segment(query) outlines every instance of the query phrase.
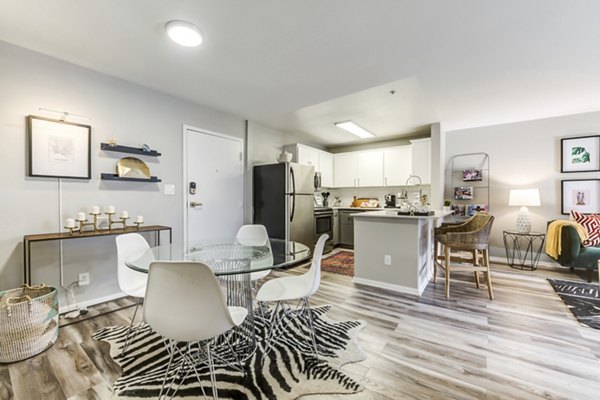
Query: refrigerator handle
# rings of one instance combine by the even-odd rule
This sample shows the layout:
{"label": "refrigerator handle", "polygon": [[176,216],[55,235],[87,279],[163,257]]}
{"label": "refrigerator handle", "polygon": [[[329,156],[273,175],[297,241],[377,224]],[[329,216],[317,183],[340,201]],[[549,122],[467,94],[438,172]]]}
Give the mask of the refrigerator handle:
{"label": "refrigerator handle", "polygon": [[290,217],[290,222],[292,222],[294,217],[295,209],[295,179],[294,170],[291,165],[290,168],[290,174],[292,186],[291,195],[292,207]]}
{"label": "refrigerator handle", "polygon": [[292,203],[292,205],[290,217],[290,222],[293,222],[295,211],[295,194],[291,194],[290,197],[290,199]]}
{"label": "refrigerator handle", "polygon": [[294,170],[290,165],[290,169],[291,185],[292,185],[291,189],[291,193],[294,194],[295,194],[296,190],[295,189],[295,177]]}

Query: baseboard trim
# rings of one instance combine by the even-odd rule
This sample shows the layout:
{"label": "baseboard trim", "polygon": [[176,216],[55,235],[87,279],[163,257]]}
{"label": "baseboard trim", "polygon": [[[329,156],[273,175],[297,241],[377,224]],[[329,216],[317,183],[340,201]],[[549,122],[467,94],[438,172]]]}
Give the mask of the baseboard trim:
{"label": "baseboard trim", "polygon": [[[537,265],[537,267],[551,268],[551,269],[562,268],[558,263],[546,261],[539,261]],[[498,264],[508,265],[508,260],[504,257],[494,256],[490,256],[489,258],[491,263],[492,262]]]}
{"label": "baseboard trim", "polygon": [[78,308],[91,306],[102,303],[122,298],[128,296],[122,292],[118,292],[105,296],[84,301],[79,302],[68,306],[59,306],[59,314],[66,313],[77,309]]}
{"label": "baseboard trim", "polygon": [[367,279],[354,277],[352,282],[359,284],[380,288],[394,291],[404,293],[420,296],[422,292],[416,289],[400,285],[393,284]]}

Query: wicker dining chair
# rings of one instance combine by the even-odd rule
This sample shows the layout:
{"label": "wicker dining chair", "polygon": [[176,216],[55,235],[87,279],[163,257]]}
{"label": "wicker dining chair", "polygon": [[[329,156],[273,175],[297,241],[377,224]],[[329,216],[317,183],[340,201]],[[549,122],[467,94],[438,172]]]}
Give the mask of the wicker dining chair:
{"label": "wicker dining chair", "polygon": [[479,272],[484,272],[490,299],[493,300],[493,292],[489,264],[489,239],[494,217],[485,213],[478,213],[463,223],[442,225],[434,230],[435,243],[434,248],[434,283],[436,283],[438,266],[445,270],[446,288],[446,298],[449,298],[450,276],[450,271],[473,271],[476,285],[479,289]]}

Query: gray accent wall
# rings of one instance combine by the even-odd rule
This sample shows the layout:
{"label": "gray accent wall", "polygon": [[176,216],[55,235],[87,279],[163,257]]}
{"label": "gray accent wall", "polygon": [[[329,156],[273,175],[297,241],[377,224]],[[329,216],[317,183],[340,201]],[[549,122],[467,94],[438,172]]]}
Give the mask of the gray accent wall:
{"label": "gray accent wall", "polygon": [[[0,41],[0,175],[2,183],[0,206],[3,210],[0,228],[0,290],[16,287],[23,282],[23,256],[22,239],[25,234],[56,232],[61,228],[58,206],[59,195],[57,179],[26,177],[26,116],[32,114],[55,118],[59,115],[39,111],[40,107],[89,116],[92,120],[70,118],[69,120],[92,125],[91,159],[92,180],[62,180],[62,218],[72,217],[94,205],[104,206],[113,205],[119,210],[127,209],[132,216],[143,214],[147,224],[172,225],[174,241],[182,240],[183,185],[182,180],[182,129],[185,124],[237,137],[245,137],[244,119],[217,111],[53,58],[5,43]],[[116,250],[113,237],[64,241],[65,282],[74,282],[80,272],[90,272],[92,285],[75,290],[77,303],[114,295],[119,292],[116,277]],[[113,172],[118,159],[128,154],[102,152],[99,145],[113,135],[121,145],[140,146],[145,143],[164,154],[160,158],[141,157],[149,164],[152,174],[163,180],[158,184],[100,181],[100,172]],[[33,244],[33,283],[59,284],[58,256],[59,249],[57,242]],[[175,196],[163,195],[164,184],[175,184]],[[67,305],[62,296],[61,305]]]}

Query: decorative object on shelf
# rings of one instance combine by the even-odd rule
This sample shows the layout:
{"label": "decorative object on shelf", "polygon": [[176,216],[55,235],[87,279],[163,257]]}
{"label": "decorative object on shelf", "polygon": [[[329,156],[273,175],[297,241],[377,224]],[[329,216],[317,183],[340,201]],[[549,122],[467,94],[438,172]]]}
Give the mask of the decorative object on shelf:
{"label": "decorative object on shelf", "polygon": [[[95,232],[101,230],[108,230],[121,229],[125,230],[130,227],[136,227],[137,231],[144,222],[144,219],[142,215],[138,215],[133,223],[135,225],[128,226],[126,222],[129,218],[129,214],[127,210],[121,211],[119,219],[113,219],[113,215],[117,214],[115,207],[111,205],[105,208],[105,213],[108,217],[103,217],[99,206],[93,206],[90,215],[93,215],[93,221],[88,222],[85,212],[77,212],[77,219],[69,218],[66,219],[64,228],[69,230],[69,235],[73,235],[74,233],[91,232]],[[120,228],[114,228],[113,225],[120,225]],[[86,227],[91,227],[91,229],[86,229]]]}
{"label": "decorative object on shelf", "polygon": [[145,151],[141,148],[132,147],[128,146],[117,145],[116,143],[113,145],[109,143],[101,143],[101,150],[117,152],[134,154],[148,156],[157,157],[162,155],[161,153],[155,150],[151,150]]}
{"label": "decorative object on shelf", "polygon": [[277,161],[280,162],[290,162],[292,159],[293,155],[290,153],[284,150],[278,156]]}
{"label": "decorative object on shelf", "polygon": [[117,139],[113,136],[112,136],[108,139],[107,138],[107,143],[110,147],[114,147],[113,148],[117,146]]}
{"label": "decorative object on shelf", "polygon": [[471,181],[482,181],[483,177],[482,172],[482,170],[478,169],[470,169],[466,170],[463,170],[463,180],[464,182]]}
{"label": "decorative object on shelf", "polygon": [[586,136],[561,139],[561,172],[565,173],[574,172],[583,172],[600,171],[600,135],[593,135],[591,136]]}
{"label": "decorative object on shelf", "polygon": [[473,194],[473,188],[474,187],[471,186],[467,187],[455,187],[454,190],[454,199],[459,200],[472,200],[474,195]]}
{"label": "decorative object on shelf", "polygon": [[83,179],[91,179],[91,126],[30,115],[27,119],[28,133],[28,176],[40,177]]}
{"label": "decorative object on shelf", "polygon": [[580,179],[576,180],[561,180],[561,213],[565,215],[569,214],[571,210],[586,214],[592,213],[596,213],[600,211],[600,179]]}
{"label": "decorative object on shelf", "polygon": [[527,206],[539,206],[541,205],[539,193],[539,189],[511,189],[509,195],[509,206],[521,206],[516,222],[517,232],[525,235],[531,231],[531,218]]}
{"label": "decorative object on shelf", "polygon": [[149,145],[145,144],[143,144],[142,147],[142,151],[146,153],[151,152],[151,149]]}
{"label": "decorative object on shelf", "polygon": [[126,178],[151,179],[150,169],[143,161],[137,158],[133,157],[124,157],[119,160],[117,164],[117,175],[121,178],[125,177]]}
{"label": "decorative object on shelf", "polygon": [[443,209],[444,213],[447,213],[452,211],[452,207],[451,206],[452,204],[450,200],[445,200],[444,202]]}

